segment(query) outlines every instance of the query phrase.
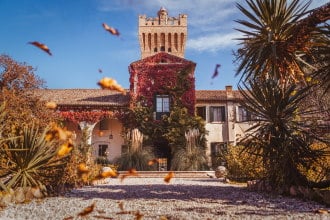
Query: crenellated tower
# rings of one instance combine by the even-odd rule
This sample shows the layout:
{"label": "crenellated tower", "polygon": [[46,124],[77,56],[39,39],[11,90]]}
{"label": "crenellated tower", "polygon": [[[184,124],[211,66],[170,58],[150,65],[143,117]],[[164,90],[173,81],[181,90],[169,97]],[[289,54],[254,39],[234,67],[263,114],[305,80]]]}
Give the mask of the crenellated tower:
{"label": "crenellated tower", "polygon": [[158,12],[156,17],[149,18],[144,15],[139,15],[139,30],[138,30],[140,46],[141,54],[141,59],[154,55],[160,52],[165,52],[179,57],[184,58],[185,47],[187,36],[187,15],[181,14],[177,17],[169,17],[166,9],[163,6]]}

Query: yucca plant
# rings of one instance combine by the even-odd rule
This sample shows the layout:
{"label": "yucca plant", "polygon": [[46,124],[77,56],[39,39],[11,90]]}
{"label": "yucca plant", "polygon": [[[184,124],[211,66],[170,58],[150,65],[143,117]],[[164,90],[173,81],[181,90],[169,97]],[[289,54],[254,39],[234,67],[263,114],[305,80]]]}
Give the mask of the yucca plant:
{"label": "yucca plant", "polygon": [[32,126],[31,128],[25,127],[23,130],[21,135],[4,143],[0,151],[0,152],[6,159],[6,164],[2,164],[0,168],[0,179],[4,179],[4,185],[8,188],[12,188],[32,186],[44,187],[45,186],[54,186],[63,174],[63,170],[66,164],[65,161],[67,157],[57,157],[58,148],[55,141],[49,141],[45,140],[47,129],[40,133],[38,128]]}
{"label": "yucca plant", "polygon": [[142,146],[143,142],[143,134],[137,129],[133,129],[132,131],[127,133],[127,137],[126,138],[129,145],[128,151],[124,153],[117,159],[116,159],[115,163],[118,164],[118,170],[128,170],[133,168],[137,170],[144,171],[146,171],[154,169],[154,167],[149,165],[148,166],[148,161],[153,160],[154,156],[151,150],[147,148]]}
{"label": "yucca plant", "polygon": [[241,144],[245,146],[247,151],[263,158],[263,163],[267,172],[267,178],[274,189],[282,189],[288,186],[296,185],[310,187],[324,187],[330,184],[326,181],[317,183],[309,181],[306,176],[301,173],[300,169],[307,169],[319,158],[330,152],[329,145],[322,149],[313,149],[311,144],[317,141],[325,142],[314,131],[313,127],[309,124],[310,117],[317,113],[313,110],[300,108],[300,103],[307,95],[309,91],[309,87],[297,90],[297,86],[292,84],[284,85],[278,80],[269,78],[266,80],[252,80],[245,84],[245,88],[238,87],[244,97],[245,102],[243,104],[245,108],[257,117],[257,123],[246,131],[246,136],[241,140]]}
{"label": "yucca plant", "polygon": [[202,170],[206,168],[207,168],[207,158],[205,153],[205,149],[203,143],[203,135],[201,135],[198,129],[190,129],[185,133],[186,143],[185,147],[180,147],[175,150],[173,158],[171,162],[171,170],[186,171],[195,171]]}
{"label": "yucca plant", "polygon": [[[318,59],[324,57],[319,53],[329,56],[329,26],[325,23],[329,18],[329,3],[319,8],[309,11],[307,10],[311,1],[304,2],[299,0],[294,1],[280,0],[246,0],[247,7],[237,3],[238,9],[245,15],[246,19],[236,21],[243,26],[237,29],[244,35],[240,39],[242,47],[237,52],[237,59],[239,63],[236,75],[241,74],[243,81],[253,78],[271,74],[277,78],[285,82],[289,81],[296,83],[297,81],[304,82],[311,71],[324,69],[322,66],[314,65],[319,63]],[[328,71],[323,70],[321,75],[328,76]],[[325,78],[329,81],[329,76]]]}

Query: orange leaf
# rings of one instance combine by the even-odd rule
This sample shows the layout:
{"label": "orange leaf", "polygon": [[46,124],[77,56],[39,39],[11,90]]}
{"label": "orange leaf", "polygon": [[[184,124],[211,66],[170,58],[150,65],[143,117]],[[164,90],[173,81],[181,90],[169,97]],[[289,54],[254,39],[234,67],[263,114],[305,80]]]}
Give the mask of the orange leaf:
{"label": "orange leaf", "polygon": [[78,166],[78,172],[83,173],[88,173],[89,171],[89,170],[85,163],[80,163]]}
{"label": "orange leaf", "polygon": [[121,178],[121,183],[126,177],[131,176],[138,176],[138,174],[136,170],[136,169],[133,168],[129,170],[128,169],[127,173],[122,175]]}
{"label": "orange leaf", "polygon": [[104,29],[113,35],[115,35],[119,36],[120,34],[118,30],[114,28],[109,26],[105,23],[102,24],[102,25]]}
{"label": "orange leaf", "polygon": [[105,178],[108,177],[117,177],[117,173],[115,171],[111,170],[110,171],[106,171],[101,173],[101,175],[100,173],[101,177]]}
{"label": "orange leaf", "polygon": [[57,105],[55,102],[51,101],[49,102],[48,102],[45,104],[46,108],[50,109],[54,109],[58,106]]}
{"label": "orange leaf", "polygon": [[156,163],[159,163],[159,159],[158,158],[154,158],[154,159],[148,161],[148,165],[151,166]]}
{"label": "orange leaf", "polygon": [[78,216],[85,216],[89,214],[93,211],[95,206],[95,202],[89,206],[85,208],[84,209],[84,210],[79,213]]}
{"label": "orange leaf", "polygon": [[124,95],[126,94],[126,90],[119,85],[116,80],[115,80],[111,78],[105,77],[101,79],[97,84],[103,89],[115,90],[120,92],[124,94]]}
{"label": "orange leaf", "polygon": [[170,181],[174,176],[174,172],[173,171],[169,172],[164,178],[164,181],[167,183],[171,182]]}
{"label": "orange leaf", "polygon": [[50,55],[52,55],[49,48],[48,47],[48,46],[42,43],[35,41],[31,42],[28,43],[31,44],[39,48],[40,49],[41,49]]}

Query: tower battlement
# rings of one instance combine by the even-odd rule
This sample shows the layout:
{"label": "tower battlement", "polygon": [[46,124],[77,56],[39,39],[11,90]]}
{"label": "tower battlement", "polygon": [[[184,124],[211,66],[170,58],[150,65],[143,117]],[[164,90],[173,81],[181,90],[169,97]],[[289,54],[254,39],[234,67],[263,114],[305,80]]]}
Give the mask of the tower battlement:
{"label": "tower battlement", "polygon": [[141,59],[146,57],[151,56],[159,52],[165,52],[184,58],[185,45],[187,37],[187,15],[181,14],[177,17],[169,17],[166,9],[162,7],[158,12],[156,17],[148,17],[145,15],[140,15],[139,18],[139,31],[138,29],[141,54]]}

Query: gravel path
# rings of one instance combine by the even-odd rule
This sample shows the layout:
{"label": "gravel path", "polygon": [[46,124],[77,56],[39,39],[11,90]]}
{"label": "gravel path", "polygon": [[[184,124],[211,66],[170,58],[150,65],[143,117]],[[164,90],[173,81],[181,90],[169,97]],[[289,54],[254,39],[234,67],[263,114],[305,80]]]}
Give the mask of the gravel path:
{"label": "gravel path", "polygon": [[[216,179],[172,179],[169,184],[164,183],[163,179],[159,178],[127,178],[122,182],[118,179],[111,179],[109,183],[105,185],[90,186],[79,189],[75,189],[63,196],[47,198],[40,201],[36,200],[26,204],[10,205],[0,211],[0,219],[104,219],[179,219],[273,219],[330,219],[330,214],[320,214],[314,212],[321,209],[328,210],[326,207],[314,202],[308,202],[296,199],[279,196],[270,196],[248,191],[245,187],[229,184],[225,184]],[[85,216],[78,216],[82,211],[94,203],[95,205],[93,211]]]}

